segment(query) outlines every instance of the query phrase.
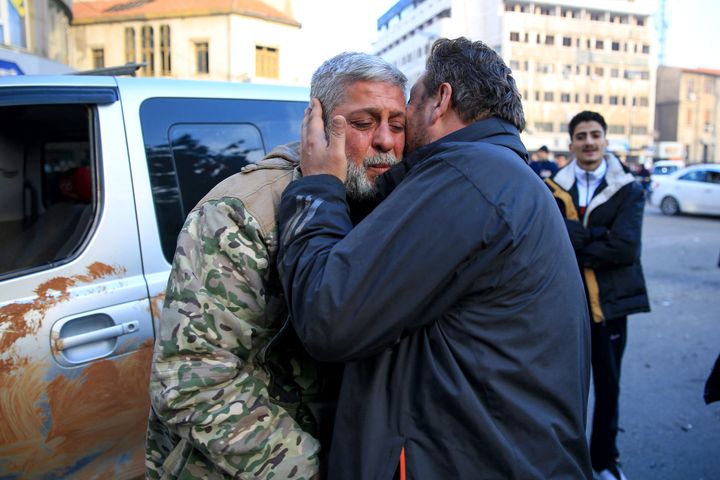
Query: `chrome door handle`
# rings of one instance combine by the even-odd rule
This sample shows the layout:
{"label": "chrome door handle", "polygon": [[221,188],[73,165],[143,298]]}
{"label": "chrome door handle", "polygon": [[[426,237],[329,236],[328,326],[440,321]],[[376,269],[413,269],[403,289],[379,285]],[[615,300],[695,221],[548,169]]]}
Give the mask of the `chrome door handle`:
{"label": "chrome door handle", "polygon": [[136,332],[139,328],[139,321],[132,321],[125,323],[64,338],[56,338],[54,341],[56,350],[61,351],[81,345],[118,337]]}

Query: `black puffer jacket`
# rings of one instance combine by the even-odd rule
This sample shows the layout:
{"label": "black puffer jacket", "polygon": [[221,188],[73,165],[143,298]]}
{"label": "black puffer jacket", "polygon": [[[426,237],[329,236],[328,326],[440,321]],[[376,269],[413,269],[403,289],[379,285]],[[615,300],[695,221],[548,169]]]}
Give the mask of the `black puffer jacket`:
{"label": "black puffer jacket", "polygon": [[590,370],[589,322],[582,282],[563,221],[548,190],[525,162],[527,153],[515,128],[497,118],[476,122],[418,150],[409,160],[410,170],[390,195],[354,230],[348,216],[343,185],[334,176],[309,176],[291,184],[283,195],[280,212],[281,247],[280,272],[296,330],[311,355],[324,360],[346,362],[330,456],[330,479],[392,479],[402,447],[405,451],[410,479],[566,479],[591,478],[585,434],[585,422]]}
{"label": "black puffer jacket", "polygon": [[[612,319],[632,314],[650,311],[645,282],[640,260],[642,224],[645,200],[643,188],[614,156],[606,155],[607,172],[594,194],[582,219],[581,226],[568,222],[570,235],[573,239],[579,264],[594,271],[599,289],[599,302],[605,319]],[[575,161],[557,172],[552,181],[571,196],[574,207],[578,208],[578,194],[575,179]],[[561,210],[567,215],[567,207],[560,201]]]}

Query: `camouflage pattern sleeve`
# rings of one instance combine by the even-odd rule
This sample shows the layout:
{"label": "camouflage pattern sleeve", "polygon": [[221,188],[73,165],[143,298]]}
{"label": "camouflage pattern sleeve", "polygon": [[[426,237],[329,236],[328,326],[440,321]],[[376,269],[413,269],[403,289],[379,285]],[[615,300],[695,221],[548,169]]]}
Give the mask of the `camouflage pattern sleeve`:
{"label": "camouflage pattern sleeve", "polygon": [[241,478],[309,479],[317,474],[320,443],[299,426],[283,408],[269,401],[267,372],[258,365],[257,357],[262,347],[279,327],[279,320],[269,307],[265,286],[273,267],[259,224],[236,198],[223,198],[208,202],[191,212],[179,236],[155,348],[150,389],[154,411],[172,432],[207,458],[191,466],[193,455],[184,456],[185,470],[193,478],[207,468],[200,464],[209,462],[225,476]]}

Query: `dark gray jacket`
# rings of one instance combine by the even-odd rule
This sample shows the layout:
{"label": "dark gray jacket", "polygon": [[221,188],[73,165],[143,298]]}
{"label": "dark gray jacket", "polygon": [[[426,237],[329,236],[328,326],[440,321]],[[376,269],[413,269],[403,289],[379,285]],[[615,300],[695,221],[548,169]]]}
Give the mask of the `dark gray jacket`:
{"label": "dark gray jacket", "polygon": [[589,322],[582,281],[564,225],[550,192],[526,164],[527,153],[514,126],[494,118],[475,123],[418,150],[407,162],[411,167],[396,189],[363,221],[352,229],[342,184],[334,176],[309,176],[293,183],[284,191],[280,211],[281,250],[279,268],[296,331],[311,355],[323,360],[346,362],[330,456],[330,479],[391,479],[404,446],[410,479],[568,479],[591,478],[585,431],[590,364]]}

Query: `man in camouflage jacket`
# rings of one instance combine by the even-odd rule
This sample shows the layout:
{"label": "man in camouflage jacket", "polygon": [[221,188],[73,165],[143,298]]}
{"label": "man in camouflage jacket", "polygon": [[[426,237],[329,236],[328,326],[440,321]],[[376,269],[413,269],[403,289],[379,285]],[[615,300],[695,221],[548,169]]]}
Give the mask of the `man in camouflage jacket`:
{"label": "man in camouflage jacket", "polygon": [[[277,148],[258,164],[250,165],[212,189],[189,214],[178,239],[155,347],[150,384],[151,406],[146,448],[146,476],[153,479],[198,478],[242,478],[307,479],[320,477],[321,439],[330,438],[333,411],[326,406],[336,400],[340,367],[316,362],[307,355],[289,323],[275,264],[278,244],[276,212],[282,192],[291,180],[299,177],[297,143]],[[361,115],[354,124],[349,120],[348,136],[356,139],[355,165],[356,173],[348,172],[347,197],[361,199],[373,191],[373,174],[398,161],[404,142],[404,75],[381,59],[364,54],[342,54],[324,63],[312,78],[311,96],[319,98],[332,114]],[[395,118],[384,113],[381,102],[392,102]]]}

